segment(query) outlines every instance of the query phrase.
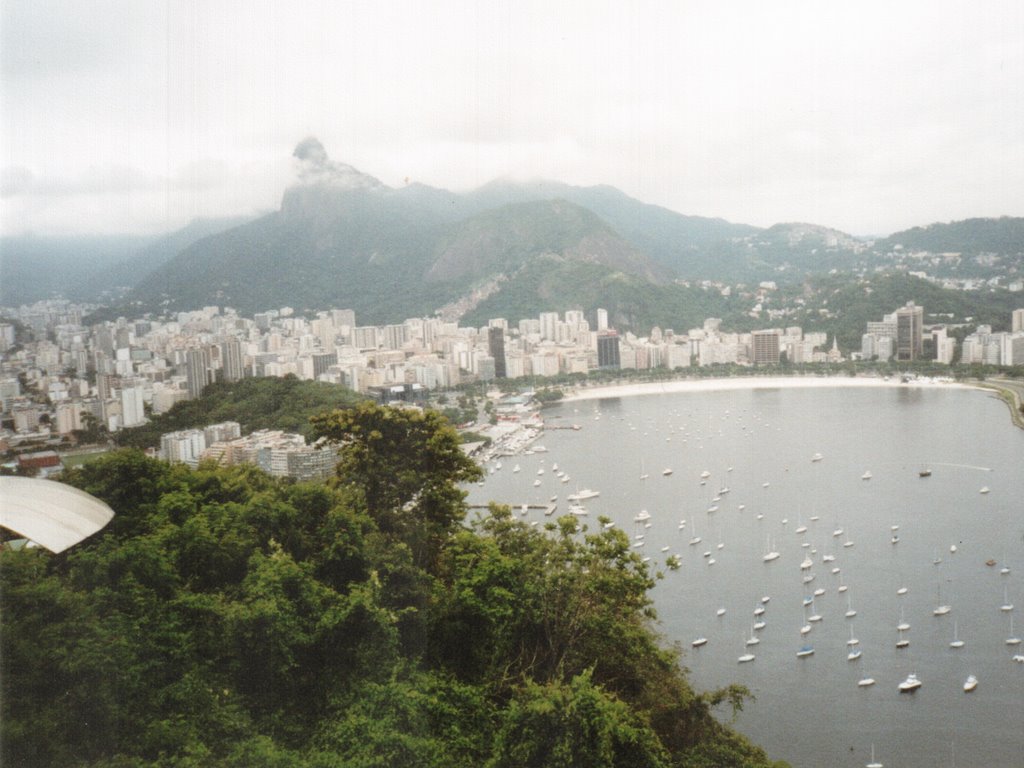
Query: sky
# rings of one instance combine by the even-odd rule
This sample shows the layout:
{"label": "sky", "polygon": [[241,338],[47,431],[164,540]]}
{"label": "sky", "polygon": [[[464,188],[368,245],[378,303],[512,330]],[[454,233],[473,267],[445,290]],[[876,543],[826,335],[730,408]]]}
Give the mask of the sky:
{"label": "sky", "polygon": [[349,164],[393,187],[416,182],[463,192],[498,177],[553,179],[577,185],[610,184],[638,199],[685,213],[762,226],[799,221],[827,225],[855,235],[882,235],[913,226],[980,216],[1024,216],[1024,4],[1017,0],[856,0],[641,1],[637,0],[371,1],[187,0],[2,0],[0,15],[0,235],[154,233],[174,230],[196,217],[245,215],[275,210],[296,172],[292,150],[306,136],[317,136],[333,160]]}

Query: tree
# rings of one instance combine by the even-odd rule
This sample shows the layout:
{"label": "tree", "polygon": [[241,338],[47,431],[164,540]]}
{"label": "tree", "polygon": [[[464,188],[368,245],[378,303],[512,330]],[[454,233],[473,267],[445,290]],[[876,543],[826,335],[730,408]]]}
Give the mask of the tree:
{"label": "tree", "polygon": [[483,471],[461,450],[459,436],[438,412],[384,407],[365,401],[350,410],[338,410],[312,418],[314,435],[339,445],[341,449],[337,472],[337,485],[350,488],[361,497],[366,510],[384,532],[396,535],[411,548],[417,566],[432,567],[442,546],[464,517],[464,493],[457,484],[479,480]]}

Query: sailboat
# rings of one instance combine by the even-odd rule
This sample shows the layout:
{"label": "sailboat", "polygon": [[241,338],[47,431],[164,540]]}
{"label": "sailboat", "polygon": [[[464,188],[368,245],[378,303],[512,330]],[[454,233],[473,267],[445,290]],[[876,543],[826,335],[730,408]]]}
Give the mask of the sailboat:
{"label": "sailboat", "polygon": [[1020,637],[1014,635],[1013,624],[1013,617],[1011,613],[1010,620],[1010,631],[1009,636],[1006,640],[1004,644],[1012,646],[1020,645],[1022,641]]}
{"label": "sailboat", "polygon": [[701,537],[697,534],[696,527],[696,518],[694,518],[692,527],[692,531],[693,535],[689,541],[689,545],[695,545],[701,542]]}
{"label": "sailboat", "polygon": [[1013,610],[1014,605],[1008,601],[1008,594],[1006,585],[1004,585],[1004,599],[1003,603],[1000,607],[1000,611],[1009,612]]}
{"label": "sailboat", "polygon": [[768,550],[763,557],[763,562],[770,562],[775,560],[780,557],[780,553],[772,548],[771,549],[770,542],[766,542],[766,546]]}
{"label": "sailboat", "polygon": [[954,620],[954,637],[949,645],[951,648],[958,649],[963,648],[966,643],[958,638],[958,628],[956,620]]}
{"label": "sailboat", "polygon": [[941,601],[941,584],[937,586],[937,606],[933,610],[933,616],[940,616],[948,614],[951,610],[951,606],[948,604],[943,604]]}
{"label": "sailboat", "polygon": [[748,646],[756,645],[760,643],[760,639],[754,634],[754,629],[752,624],[750,637],[745,641],[745,645]]}
{"label": "sailboat", "polygon": [[844,615],[847,618],[852,618],[858,614],[856,610],[852,609],[851,600],[848,593],[847,598],[848,608]]}
{"label": "sailboat", "polygon": [[872,744],[871,749],[871,762],[866,764],[865,768],[883,768],[883,764],[876,761],[875,756],[874,744]]}
{"label": "sailboat", "polygon": [[964,682],[963,687],[964,692],[972,692],[978,686],[978,681],[975,675],[970,674]]}

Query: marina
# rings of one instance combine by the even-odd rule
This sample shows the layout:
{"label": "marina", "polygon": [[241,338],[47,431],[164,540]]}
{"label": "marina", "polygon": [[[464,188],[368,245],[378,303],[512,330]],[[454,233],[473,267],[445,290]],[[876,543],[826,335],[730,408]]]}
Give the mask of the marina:
{"label": "marina", "polygon": [[[545,419],[578,420],[586,427],[545,437],[549,453],[584,486],[600,488],[580,523],[595,531],[603,518],[628,536],[636,553],[664,575],[652,593],[665,640],[686,646],[682,661],[698,690],[739,682],[757,696],[737,718],[737,727],[775,757],[799,766],[865,764],[850,758],[849,747],[868,736],[886,756],[886,764],[921,768],[942,763],[952,738],[987,765],[1012,765],[1024,747],[1024,738],[1012,714],[1024,707],[1024,665],[1013,661],[1019,654],[1012,605],[1019,604],[1024,563],[1024,522],[1017,498],[1024,498],[1024,479],[1019,472],[1024,436],[1007,422],[1004,405],[982,392],[953,389],[835,389],[807,391],[781,389],[688,393],[569,402],[544,411]],[[497,472],[469,498],[532,500],[533,458],[519,456],[524,475]],[[636,465],[674,467],[674,474],[654,483],[639,480]],[[750,623],[750,608],[770,593],[771,603]],[[956,423],[956,430],[933,430],[935,420]],[[902,694],[899,686],[913,675],[919,684]],[[883,726],[892,717],[906,724],[897,732]],[[918,475],[925,464],[931,470],[926,482]],[[701,533],[717,544],[699,546]],[[870,465],[871,482],[860,479]]]}

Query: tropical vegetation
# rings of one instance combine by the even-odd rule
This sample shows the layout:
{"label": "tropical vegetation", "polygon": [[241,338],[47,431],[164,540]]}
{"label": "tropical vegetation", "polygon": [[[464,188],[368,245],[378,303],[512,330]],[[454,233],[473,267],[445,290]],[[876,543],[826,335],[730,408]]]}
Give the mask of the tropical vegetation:
{"label": "tropical vegetation", "polygon": [[102,532],[59,556],[38,549],[0,550],[2,724],[0,763],[13,766],[163,767],[524,766],[768,766],[766,755],[722,722],[748,695],[740,686],[702,694],[691,688],[677,652],[661,645],[649,592],[656,578],[615,528],[590,532],[567,516],[541,530],[523,525],[501,506],[468,521],[460,485],[480,477],[442,415],[363,404],[317,416],[311,432],[342,447],[337,476],[329,485],[281,484],[251,467],[171,466],[126,448],[70,472],[64,479],[109,503],[117,515]]}

